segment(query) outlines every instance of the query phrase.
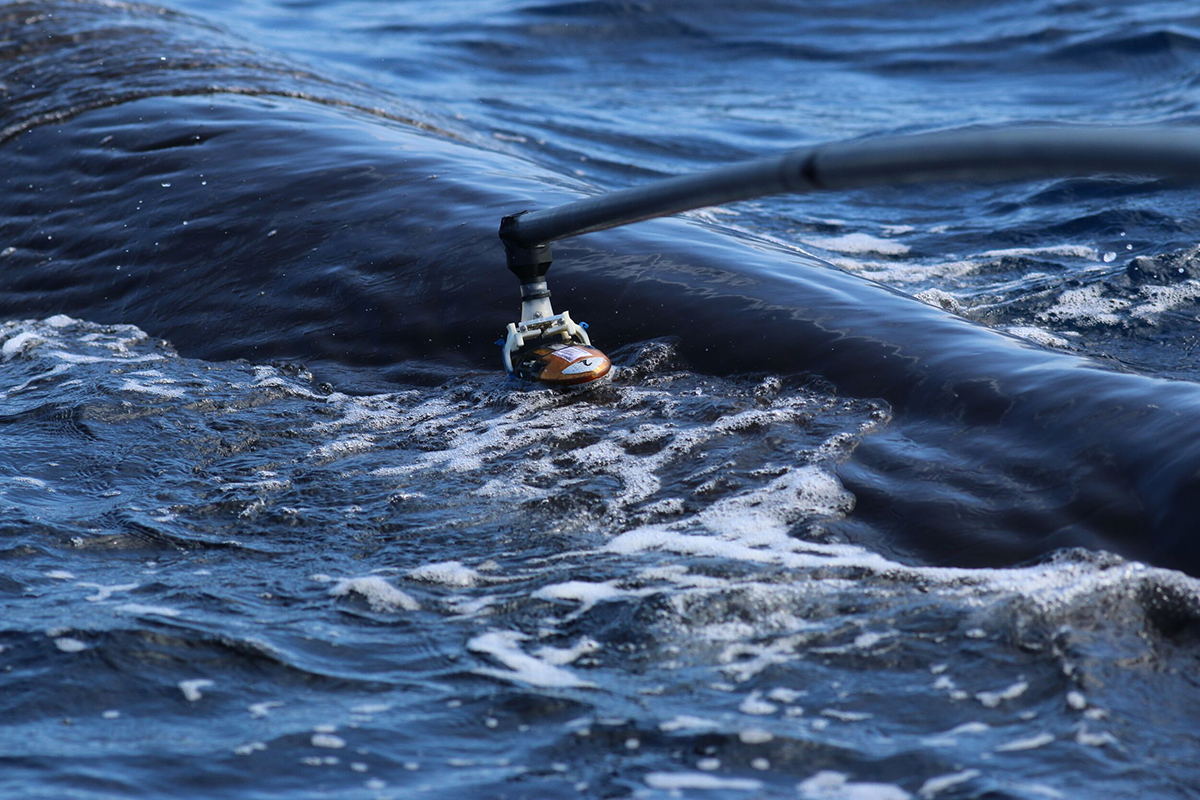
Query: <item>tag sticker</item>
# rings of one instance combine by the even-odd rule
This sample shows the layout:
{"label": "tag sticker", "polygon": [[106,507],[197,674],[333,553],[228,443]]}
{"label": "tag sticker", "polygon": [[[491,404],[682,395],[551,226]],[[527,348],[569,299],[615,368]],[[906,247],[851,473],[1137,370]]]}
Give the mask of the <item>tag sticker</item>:
{"label": "tag sticker", "polygon": [[586,373],[597,369],[602,362],[599,357],[590,357],[585,359],[577,361],[562,369],[562,375],[574,375]]}
{"label": "tag sticker", "polygon": [[590,357],[595,355],[593,352],[577,346],[571,346],[553,351],[552,355],[570,362],[582,358]]}

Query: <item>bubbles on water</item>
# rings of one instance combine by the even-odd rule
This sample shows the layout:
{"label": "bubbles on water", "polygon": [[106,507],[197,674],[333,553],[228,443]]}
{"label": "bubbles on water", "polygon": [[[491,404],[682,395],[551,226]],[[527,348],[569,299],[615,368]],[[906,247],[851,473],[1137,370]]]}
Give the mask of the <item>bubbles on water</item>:
{"label": "bubbles on water", "polygon": [[471,587],[488,580],[475,569],[468,567],[457,561],[447,561],[428,564],[419,567],[410,571],[408,575],[411,579],[453,587]]}
{"label": "bubbles on water", "polygon": [[864,782],[853,782],[847,774],[831,771],[821,771],[798,784],[796,789],[800,796],[806,800],[836,800],[840,798],[872,798],[872,800],[910,800],[911,795],[899,787],[891,784]]}
{"label": "bubbles on water", "polygon": [[[822,237],[806,236],[803,241],[807,244],[823,249],[841,253],[854,254],[869,253],[883,255],[903,255],[909,253],[911,249],[908,245],[898,241],[881,238],[864,233],[850,233],[834,237]],[[902,233],[907,231],[901,230],[896,232]]]}
{"label": "bubbles on water", "polygon": [[353,594],[364,598],[372,610],[379,612],[416,611],[420,610],[420,604],[407,593],[393,586],[383,578],[376,576],[368,576],[339,580],[327,593],[333,597],[346,597]]}
{"label": "bubbles on water", "polygon": [[248,708],[251,717],[257,719],[267,717],[272,709],[282,707],[284,703],[277,701],[265,701],[251,704]]}
{"label": "bubbles on water", "polygon": [[981,776],[982,772],[976,769],[969,769],[962,771],[934,777],[927,779],[918,790],[917,795],[925,800],[955,787],[969,782]]}
{"label": "bubbles on water", "polygon": [[[798,236],[834,251],[828,260],[844,270],[906,290],[919,300],[980,323],[996,327],[1044,347],[1069,350],[1078,354],[1120,359],[1132,368],[1158,375],[1195,379],[1200,375],[1187,356],[1200,317],[1195,306],[1200,298],[1200,270],[1196,266],[1196,247],[1134,258],[1122,266],[1118,252],[1093,243],[1067,242],[997,248],[995,231],[973,236],[961,229],[949,240],[937,235],[945,226],[899,226],[908,230],[885,231],[895,239],[881,239],[860,233],[824,237]],[[1025,243],[1031,236],[1023,231],[1014,239]],[[1125,242],[1123,252],[1135,251],[1135,245]],[[1095,223],[1093,217],[1087,215],[1079,225]],[[833,227],[838,230],[851,223],[838,221]]]}
{"label": "bubbles on water", "polygon": [[1015,699],[1024,694],[1029,688],[1029,683],[1023,680],[1013,684],[1005,689],[998,691],[988,691],[976,693],[975,697],[984,706],[990,708],[997,708],[1002,702]]}
{"label": "bubbles on water", "polygon": [[654,772],[646,774],[644,781],[650,788],[674,791],[689,790],[701,790],[751,792],[761,789],[763,785],[761,781],[743,778],[727,778],[701,773],[677,772]]}
{"label": "bubbles on water", "polygon": [[491,657],[504,666],[504,670],[485,666],[474,671],[478,674],[543,688],[587,688],[595,685],[578,677],[572,672],[544,658],[528,654],[521,648],[521,643],[528,640],[528,636],[520,632],[508,630],[493,630],[472,638],[467,644],[468,650]]}
{"label": "bubbles on water", "polygon": [[202,699],[204,695],[202,691],[215,685],[215,681],[208,679],[190,679],[178,681],[178,687],[186,700],[193,703]]}
{"label": "bubbles on water", "polygon": [[1040,319],[1059,323],[1068,322],[1083,325],[1120,325],[1125,317],[1121,312],[1130,307],[1130,301],[1123,298],[1104,296],[1105,287],[1099,284],[1063,291],[1057,298],[1052,306],[1039,314]]}
{"label": "bubbles on water", "polygon": [[1041,748],[1054,742],[1056,738],[1053,734],[1047,732],[1028,737],[1011,740],[995,747],[994,751],[998,753],[1006,753],[1023,751]]}
{"label": "bubbles on water", "polygon": [[311,744],[315,747],[329,749],[341,749],[346,746],[346,742],[343,738],[332,733],[314,733],[311,738]]}
{"label": "bubbles on water", "polygon": [[88,645],[82,640],[72,637],[59,637],[54,640],[55,645],[60,652],[69,653],[78,653],[87,649]]}
{"label": "bubbles on water", "polygon": [[[53,458],[22,458],[22,448],[9,448],[14,474],[101,506],[84,529],[69,519],[23,535],[34,552],[79,539],[68,560],[34,559],[24,581],[64,603],[38,633],[41,646],[69,637],[88,647],[62,663],[125,658],[156,665],[146,680],[202,709],[260,727],[221,743],[223,754],[354,772],[353,762],[391,780],[422,760],[420,745],[394,734],[414,724],[448,750],[481,734],[513,737],[513,762],[503,767],[463,758],[464,771],[537,769],[548,752],[592,787],[612,780],[588,765],[617,762],[624,780],[715,788],[803,786],[809,794],[877,785],[884,791],[937,794],[996,775],[1002,760],[1044,750],[1069,761],[1081,747],[1102,759],[1139,713],[1119,690],[1133,664],[1156,664],[1150,680],[1169,689],[1180,652],[1153,644],[1187,635],[1200,603],[1196,582],[1171,572],[1080,552],[1017,570],[961,570],[906,564],[846,541],[835,523],[852,514],[855,501],[837,478],[839,462],[889,421],[887,407],[782,375],[712,378],[679,368],[668,345],[653,342],[620,354],[621,378],[589,396],[523,389],[489,374],[463,373],[445,385],[363,396],[319,392],[303,368],[192,363],[138,332],[63,320],[9,326],[38,336],[4,367],[20,375],[3,399],[13,414],[54,404],[78,410],[51,428]],[[879,748],[925,753],[918,773],[903,759],[868,775],[815,776],[817,764],[870,758]],[[182,398],[126,389],[126,380],[183,391]],[[127,570],[108,566],[120,548],[133,548]],[[98,452],[122,471],[97,470],[89,454]],[[310,748],[349,754],[335,763]]]}

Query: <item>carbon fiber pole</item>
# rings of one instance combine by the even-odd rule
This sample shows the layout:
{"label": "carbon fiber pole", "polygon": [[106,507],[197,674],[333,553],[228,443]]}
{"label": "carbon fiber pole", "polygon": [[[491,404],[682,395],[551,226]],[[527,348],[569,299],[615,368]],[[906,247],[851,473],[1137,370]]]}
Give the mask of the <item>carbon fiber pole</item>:
{"label": "carbon fiber pole", "polygon": [[804,193],[862,187],[962,180],[989,181],[1104,174],[1154,176],[1200,183],[1200,128],[1029,126],[963,130],[888,137],[805,147],[772,157],[732,165],[692,175],[671,178],[542,210],[511,215],[502,220],[500,234],[509,252],[510,264],[545,250],[550,241],[689,210],[782,193]]}

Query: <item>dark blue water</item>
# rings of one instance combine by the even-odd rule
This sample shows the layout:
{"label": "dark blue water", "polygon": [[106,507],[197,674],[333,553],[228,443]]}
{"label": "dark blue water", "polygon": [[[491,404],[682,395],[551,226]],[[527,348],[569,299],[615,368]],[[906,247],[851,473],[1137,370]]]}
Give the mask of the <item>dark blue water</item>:
{"label": "dark blue water", "polygon": [[501,215],[813,142],[999,122],[1194,123],[1200,92],[1200,14],[1184,2],[819,3],[223,2],[0,4],[0,582],[0,795],[44,798],[797,797],[813,799],[1199,797],[1200,629],[1200,387],[1192,356],[1200,333],[1200,227],[1195,190],[1161,181],[1097,178],[980,187],[953,185],[763,200],[560,243],[550,275],[557,307],[585,320],[619,367],[613,382],[591,393],[564,395],[507,382],[492,340],[518,312],[518,293],[495,234]]}

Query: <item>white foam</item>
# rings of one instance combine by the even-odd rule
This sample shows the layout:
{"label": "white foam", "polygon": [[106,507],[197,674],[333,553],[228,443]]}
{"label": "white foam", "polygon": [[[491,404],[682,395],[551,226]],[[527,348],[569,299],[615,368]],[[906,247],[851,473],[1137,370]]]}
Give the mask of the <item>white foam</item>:
{"label": "white foam", "polygon": [[1064,793],[1052,787],[1043,784],[1023,783],[1012,783],[1011,787],[1018,795],[1025,794],[1038,795],[1056,800],[1066,797]]}
{"label": "white foam", "polygon": [[48,485],[46,481],[37,478],[26,476],[13,476],[9,479],[15,483],[19,483],[34,486],[40,488],[47,488]]}
{"label": "white foam", "polygon": [[893,262],[876,262],[834,257],[830,262],[843,269],[886,284],[919,284],[942,283],[974,273],[983,262],[972,260],[961,260],[932,263],[915,263],[907,261]]}
{"label": "white foam", "polygon": [[1017,739],[997,746],[994,751],[1001,753],[1022,751],[1040,748],[1049,744],[1055,741],[1055,736],[1047,732],[1033,736]]}
{"label": "white foam", "polygon": [[581,657],[597,652],[601,649],[601,645],[589,637],[582,637],[575,645],[569,648],[558,648],[550,646],[543,646],[536,651],[536,657],[552,665],[562,666],[573,663]]}
{"label": "white foam", "polygon": [[45,577],[57,580],[74,580],[76,576],[69,571],[56,569],[57,570],[51,570],[44,573]]}
{"label": "white foam", "polygon": [[1110,732],[1091,733],[1086,726],[1081,724],[1076,733],[1075,739],[1077,743],[1085,746],[1096,747],[1100,747],[1118,744],[1118,740]]}
{"label": "white foam", "polygon": [[1160,315],[1184,305],[1193,304],[1200,296],[1200,281],[1188,280],[1178,284],[1165,286],[1157,285],[1146,285],[1141,287],[1140,292],[1144,300],[1131,309],[1130,316],[1145,322],[1155,322]]}
{"label": "white foam", "polygon": [[832,516],[847,510],[853,505],[853,498],[833,475],[815,466],[803,466],[789,470],[759,490],[721,500],[701,512],[699,519],[709,530],[752,546],[778,543],[787,538],[790,525],[804,516]]}
{"label": "white foam", "polygon": [[999,706],[1001,702],[1018,698],[1028,690],[1029,686],[1028,681],[1019,681],[1002,690],[993,692],[980,692],[975,695],[977,700],[986,707],[991,708],[995,708]]}
{"label": "white foam", "polygon": [[[885,570],[890,562],[882,557],[857,547],[841,545],[822,545],[788,537],[778,528],[753,529],[747,522],[730,519],[735,532],[740,528],[754,544],[748,544],[731,536],[719,536],[678,533],[665,526],[647,526],[633,529],[614,538],[603,548],[606,552],[629,555],[641,552],[664,551],[682,555],[720,558],[765,564],[778,564],[797,569],[855,565],[860,568]],[[902,569],[908,569],[902,565],[895,564]]]}
{"label": "white foam", "polygon": [[476,585],[482,581],[483,577],[475,570],[456,561],[446,561],[424,565],[410,571],[408,576],[413,579],[454,587],[468,587]]}
{"label": "white foam", "polygon": [[180,388],[170,388],[161,384],[172,384],[176,382],[168,379],[140,382],[130,378],[126,378],[119,387],[121,390],[142,393],[167,398],[181,398],[185,396],[184,390]]}
{"label": "white foam", "polygon": [[1031,326],[1006,326],[1001,329],[1012,335],[1026,339],[1040,345],[1048,347],[1065,348],[1070,347],[1070,342],[1066,339],[1043,329]]}
{"label": "white foam", "polygon": [[[256,388],[271,388],[276,389],[289,396],[323,402],[327,402],[329,398],[324,395],[316,393],[293,380],[286,378],[274,367],[259,365],[253,367],[255,379],[252,385]],[[319,429],[320,426],[313,426]]]}
{"label": "white foam", "polygon": [[[733,603],[747,602],[746,626],[741,628],[727,624],[736,614],[725,615],[719,628],[703,623],[713,615],[696,615],[697,630],[679,643],[686,647],[693,638],[705,643],[714,632],[732,639],[748,639],[752,645],[769,639],[776,626],[787,627],[783,622],[785,611],[815,606],[801,598],[814,597],[816,607],[825,607],[821,599],[846,590],[837,573],[821,572],[812,577],[802,570],[842,565],[855,567],[851,575],[857,581],[861,568],[868,598],[875,598],[875,590],[906,592],[908,580],[915,578],[939,601],[961,611],[959,600],[971,609],[963,624],[982,624],[1002,637],[1005,623],[985,609],[994,602],[1030,596],[1033,608],[1043,606],[1060,607],[1063,601],[1092,592],[1116,591],[1127,592],[1142,582],[1158,580],[1156,576],[1116,564],[1111,578],[1088,566],[1066,569],[1060,564],[1013,570],[960,571],[904,567],[866,551],[844,546],[839,549],[815,546],[800,539],[805,534],[787,520],[802,519],[807,510],[788,509],[790,503],[812,507],[797,490],[798,502],[785,491],[763,492],[743,491],[738,500],[742,507],[726,502],[727,516],[711,515],[703,520],[695,513],[679,524],[653,526],[653,535],[666,537],[655,547],[630,549],[631,558],[603,556],[595,560],[612,562],[612,568],[605,564],[605,572],[627,576],[628,581],[584,581],[550,584],[541,597],[583,604],[590,601],[580,592],[569,598],[561,587],[574,583],[587,584],[594,602],[617,602],[628,598],[630,591],[641,591],[641,566],[654,565],[653,581],[673,583],[688,590],[663,592],[668,615],[674,601],[695,594],[702,597],[706,591],[736,594]],[[689,552],[705,552],[697,542],[705,540],[719,548],[710,552],[716,557],[742,557],[758,563],[778,564],[797,571],[789,574],[782,570],[735,570],[737,576],[730,576],[728,570],[711,568]],[[523,656],[550,667],[562,667],[561,654],[572,651],[526,644],[512,647]],[[625,476],[625,462],[647,458],[627,453],[594,453],[598,457],[612,455],[603,474]],[[805,652],[803,646],[794,644],[769,653],[764,646],[762,664],[771,659],[792,659]],[[506,679],[521,680],[518,667],[494,671]],[[570,566],[590,563],[576,553],[561,554]],[[605,586],[609,597],[595,601],[594,587]],[[500,607],[508,616],[512,596],[506,593]],[[578,669],[567,673],[570,681],[576,681],[587,672]],[[443,562],[416,569],[409,576],[415,578],[425,568],[458,563]],[[858,634],[869,637],[854,646],[875,646],[870,634]],[[616,538],[606,550],[612,555],[623,537]],[[878,615],[867,623],[872,626],[888,624]],[[640,508],[621,519],[642,519]],[[504,450],[481,454],[482,463]],[[835,496],[840,487],[830,475],[829,483]],[[791,464],[807,455],[787,454]],[[555,566],[554,581],[566,570]],[[757,477],[751,478],[760,485],[770,479]],[[818,513],[838,507],[827,503]],[[545,621],[530,621],[530,625],[550,625]],[[744,725],[760,721],[742,717]],[[805,727],[799,719],[794,725],[802,731]],[[764,511],[757,495],[770,507]],[[693,507],[697,501],[689,498],[686,506]],[[683,558],[672,557],[673,552],[685,553]],[[737,519],[744,512],[750,522]],[[839,631],[839,642],[849,638]],[[389,436],[380,436],[380,441],[391,441]],[[524,602],[529,595],[524,593],[518,602]],[[426,576],[438,579],[430,569]],[[708,436],[711,431],[703,430],[700,436]],[[761,721],[774,724],[776,720]]]}
{"label": "white foam", "polygon": [[367,434],[354,434],[320,446],[313,449],[307,456],[311,459],[323,462],[333,461],[359,453],[371,451],[376,447],[376,440],[374,436]]}
{"label": "white foam", "polygon": [[797,785],[797,790],[801,796],[807,800],[909,800],[910,794],[894,784],[872,783],[850,783],[848,775],[832,771],[821,771]]}
{"label": "white foam", "polygon": [[930,747],[955,747],[958,743],[958,737],[962,735],[972,735],[984,733],[990,730],[990,726],[981,722],[969,722],[958,726],[948,731],[921,739],[923,744]]}
{"label": "white foam", "polygon": [[755,690],[739,704],[739,711],[745,714],[754,715],[770,715],[774,713],[778,710],[778,706],[763,699],[761,691]]}
{"label": "white foam", "polygon": [[850,254],[873,253],[883,255],[901,255],[909,253],[911,249],[908,245],[898,241],[884,239],[863,233],[852,233],[839,236],[825,237],[806,236],[802,241],[806,244],[828,250]]}
{"label": "white foam", "polygon": [[420,604],[408,594],[390,584],[383,578],[376,576],[367,576],[340,580],[327,592],[332,597],[342,597],[357,594],[363,597],[368,603],[371,609],[377,612],[412,611],[420,610]]}
{"label": "white foam", "polygon": [[865,632],[857,636],[853,643],[853,647],[861,649],[869,649],[888,638],[895,635],[896,631],[889,631],[885,633],[881,632]]}
{"label": "white foam", "polygon": [[1100,251],[1094,247],[1083,245],[1067,244],[1035,248],[1009,248],[985,251],[978,256],[985,258],[1059,256],[1072,257],[1097,262],[1102,260]]}
{"label": "white foam", "polygon": [[626,598],[637,594],[617,588],[617,580],[602,582],[572,581],[544,586],[533,594],[535,598],[545,600],[563,600],[579,602],[580,606],[576,613],[583,614],[599,603],[612,600]]}
{"label": "white foam", "polygon": [[0,354],[2,354],[5,360],[9,360],[24,351],[29,350],[36,346],[45,342],[45,340],[32,331],[25,331],[6,339],[0,349]]}
{"label": "white foam", "polygon": [[85,588],[93,588],[97,590],[94,594],[88,596],[84,599],[90,602],[101,602],[107,600],[115,593],[122,593],[132,591],[138,588],[141,584],[135,583],[112,585],[105,585],[87,582],[81,582],[76,585]]}
{"label": "white foam", "polygon": [[180,616],[181,612],[170,607],[149,605],[134,603],[127,603],[116,607],[116,611],[127,614],[141,616],[160,616],[173,618]]}
{"label": "white foam", "polygon": [[977,769],[968,769],[963,771],[930,778],[925,781],[918,791],[918,795],[922,798],[931,798],[941,792],[972,780],[983,774]]}
{"label": "white foam", "polygon": [[580,679],[568,670],[526,653],[520,648],[519,643],[529,638],[519,632],[503,630],[493,630],[468,640],[468,650],[492,656],[508,669],[482,668],[474,670],[479,674],[547,688],[586,688],[594,685]]}
{"label": "white foam", "polygon": [[[758,637],[753,625],[748,622],[736,622],[711,624],[698,631],[704,639],[711,641],[729,641],[733,642],[719,654],[718,661],[723,664],[722,671],[739,683],[744,683],[772,665],[783,663],[791,659],[791,653],[781,650],[779,642],[767,647],[749,643]],[[772,615],[772,623],[781,615]]]}
{"label": "white foam", "polygon": [[845,722],[854,722],[863,721],[871,719],[873,715],[865,712],[856,712],[840,710],[840,709],[827,708],[821,710],[820,715]]}
{"label": "white foam", "polygon": [[269,715],[271,709],[284,706],[284,703],[279,701],[265,701],[248,705],[248,710],[252,718],[263,718]]}
{"label": "white foam", "polygon": [[73,353],[61,350],[53,350],[47,354],[68,364],[87,364],[121,362],[142,362],[163,360],[163,356],[155,355],[145,355],[136,357],[115,355],[107,356],[102,356]]}
{"label": "white foam", "polygon": [[291,487],[291,481],[272,478],[265,478],[255,481],[233,481],[222,484],[218,487],[220,491],[225,492],[240,490],[249,490],[265,492],[273,492],[282,491]]}
{"label": "white foam", "polygon": [[806,692],[783,687],[778,687],[769,691],[767,694],[768,699],[785,704],[795,703],[799,699],[806,694]]}
{"label": "white foam", "polygon": [[742,729],[738,734],[739,739],[742,743],[751,745],[768,743],[774,739],[774,735],[768,731],[758,728]]}
{"label": "white foam", "polygon": [[741,791],[756,791],[763,787],[762,782],[754,779],[738,778],[725,778],[701,772],[653,772],[645,775],[644,780],[649,787],[662,790],[718,790]]}
{"label": "white foam", "polygon": [[69,637],[61,637],[54,640],[56,647],[61,651],[67,653],[76,653],[87,649],[88,645],[84,642],[78,639]]}
{"label": "white foam", "polygon": [[963,314],[963,306],[957,297],[943,290],[935,288],[929,288],[914,295],[915,298],[927,304],[958,314]]}
{"label": "white foam", "polygon": [[214,681],[207,679],[191,679],[177,682],[178,687],[189,702],[195,702],[199,700],[203,697],[201,690],[208,687],[215,686]]}
{"label": "white foam", "polygon": [[475,598],[452,598],[447,604],[454,614],[465,617],[483,616],[491,612],[491,608],[496,603],[497,599],[493,594]]}
{"label": "white foam", "polygon": [[720,723],[709,719],[688,715],[679,715],[658,725],[659,729],[666,733],[681,731],[710,730],[718,728]]}
{"label": "white foam", "polygon": [[314,733],[311,738],[311,744],[316,747],[331,749],[340,749],[346,747],[346,742],[342,737],[329,733]]}
{"label": "white foam", "polygon": [[1120,298],[1103,297],[1104,288],[1103,284],[1094,284],[1082,288],[1063,291],[1050,308],[1038,314],[1039,319],[1060,323],[1067,322],[1086,325],[1101,325],[1116,326],[1122,324],[1123,318],[1120,313],[1131,305],[1130,301]]}

